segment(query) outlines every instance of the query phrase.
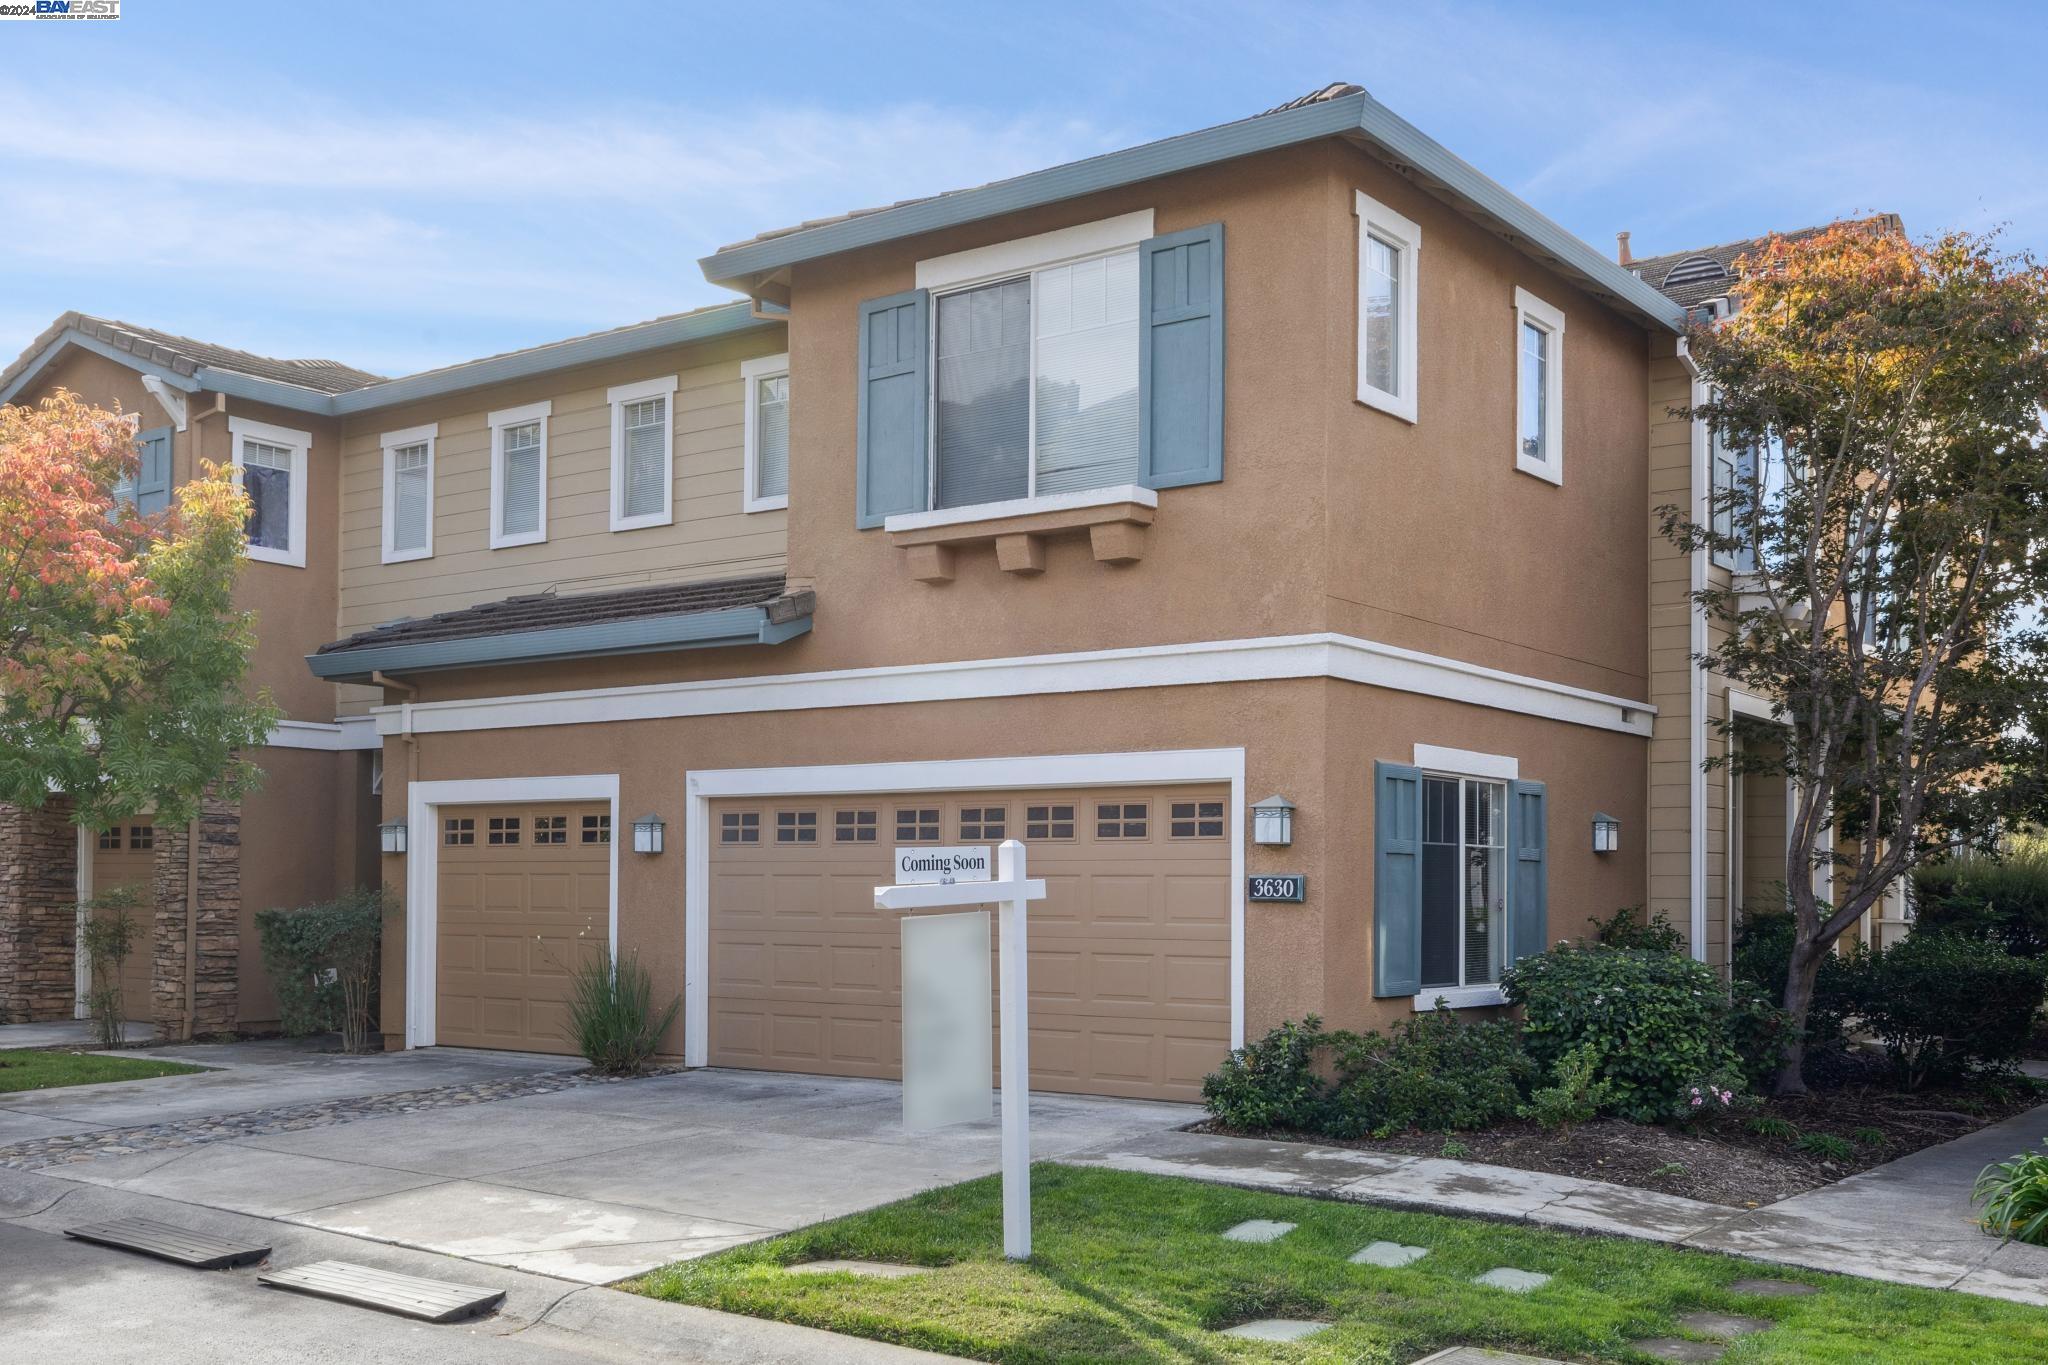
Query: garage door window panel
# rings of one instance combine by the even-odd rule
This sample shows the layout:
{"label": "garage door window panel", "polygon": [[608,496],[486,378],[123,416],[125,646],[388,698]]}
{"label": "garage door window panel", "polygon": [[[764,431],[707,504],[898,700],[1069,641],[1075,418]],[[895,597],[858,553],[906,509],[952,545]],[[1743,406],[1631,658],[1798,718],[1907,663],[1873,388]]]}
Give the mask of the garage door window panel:
{"label": "garage door window panel", "polygon": [[1171,803],[1170,836],[1175,839],[1219,839],[1225,836],[1224,802],[1191,801]]}
{"label": "garage door window panel", "polygon": [[611,822],[609,814],[583,815],[581,822],[581,843],[607,845],[611,842]]}
{"label": "garage door window panel", "polygon": [[1000,806],[963,807],[960,814],[960,838],[967,842],[999,842],[1007,839],[1007,808]]}
{"label": "garage door window panel", "polygon": [[487,844],[494,846],[509,846],[521,844],[522,816],[488,817],[487,830]]}
{"label": "garage door window panel", "polygon": [[896,840],[900,843],[937,843],[940,839],[940,810],[936,807],[918,807],[914,808],[899,808],[896,812]]}
{"label": "garage door window panel", "polygon": [[777,842],[785,844],[816,844],[818,817],[816,811],[777,811],[776,832]]}
{"label": "garage door window panel", "polygon": [[760,812],[743,812],[725,812],[721,818],[721,842],[728,845],[755,844],[760,843]]}
{"label": "garage door window panel", "polygon": [[1070,804],[1049,804],[1045,805],[1026,805],[1026,839],[1039,841],[1071,841],[1075,839],[1076,807]]}
{"label": "garage door window panel", "polygon": [[533,843],[538,846],[565,846],[568,842],[568,815],[534,815],[533,820]]}
{"label": "garage door window panel", "polygon": [[1149,822],[1149,804],[1141,802],[1096,803],[1096,831],[1098,839],[1141,840],[1148,838]]}
{"label": "garage door window panel", "polygon": [[856,810],[840,810],[835,813],[835,842],[843,844],[852,843],[875,843],[878,837],[877,812],[871,809]]}
{"label": "garage door window panel", "polygon": [[470,846],[476,843],[474,818],[451,818],[444,819],[444,844],[448,846]]}

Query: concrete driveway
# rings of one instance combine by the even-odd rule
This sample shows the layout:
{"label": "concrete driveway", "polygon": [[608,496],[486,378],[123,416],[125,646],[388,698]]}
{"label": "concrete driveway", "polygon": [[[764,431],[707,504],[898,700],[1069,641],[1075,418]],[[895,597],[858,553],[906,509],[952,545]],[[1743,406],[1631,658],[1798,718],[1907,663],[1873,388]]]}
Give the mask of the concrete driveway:
{"label": "concrete driveway", "polygon": [[[335,1104],[336,1120],[285,1132],[223,1136],[175,1148],[102,1156],[45,1168],[54,1177],[195,1204],[597,1285],[997,1170],[1000,1137],[993,1121],[914,1136],[901,1128],[899,1088],[893,1083],[730,1071],[697,1071],[412,1112],[347,1119],[347,1103]],[[1033,1098],[1033,1154],[1054,1157],[1182,1126],[1200,1115],[1189,1106],[1036,1094]],[[212,1099],[246,1104],[257,1096],[214,1077],[190,1077],[89,1088],[137,1092],[119,1101],[72,1091],[39,1095],[33,1116],[54,1122],[85,1113],[101,1122],[141,1106],[186,1117]],[[364,1080],[412,1067],[403,1090],[427,1067],[467,1076],[476,1068],[562,1066],[560,1060],[434,1050],[379,1058],[325,1059]],[[313,1087],[299,1063],[276,1069],[296,1097]]]}

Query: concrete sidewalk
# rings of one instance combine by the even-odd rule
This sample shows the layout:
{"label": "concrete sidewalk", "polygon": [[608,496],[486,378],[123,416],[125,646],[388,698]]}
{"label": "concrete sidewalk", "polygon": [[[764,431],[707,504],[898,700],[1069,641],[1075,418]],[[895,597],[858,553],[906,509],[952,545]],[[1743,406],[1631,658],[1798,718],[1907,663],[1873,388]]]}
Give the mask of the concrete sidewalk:
{"label": "concrete sidewalk", "polygon": [[[915,1365],[944,1357],[765,1320],[740,1317],[359,1240],[328,1232],[25,1172],[0,1171],[0,1304],[5,1304],[4,1358],[48,1365],[218,1365],[222,1362],[430,1361],[450,1365],[572,1365],[576,1362],[682,1362],[686,1365],[802,1365],[841,1360],[856,1365]],[[436,1327],[338,1303],[267,1289],[255,1281],[261,1267],[203,1273],[62,1237],[63,1228],[123,1217],[149,1217],[208,1233],[272,1246],[272,1268],[337,1258],[394,1272],[505,1290],[500,1311],[473,1321]]]}
{"label": "concrete sidewalk", "polygon": [[[33,1023],[0,1025],[0,1049],[74,1047],[93,1049],[97,1043],[91,1020],[69,1019]],[[153,1025],[147,1021],[127,1021],[124,1025],[124,1039],[132,1043],[149,1039],[153,1033]]]}
{"label": "concrete sidewalk", "polygon": [[2048,1107],[2042,1107],[1971,1135],[1761,1209],[1744,1210],[1599,1182],[1485,1164],[1184,1132],[1158,1133],[1061,1159],[1066,1162],[1424,1211],[1493,1218],[1719,1251],[1753,1259],[1900,1283],[1948,1289],[2048,1306],[2048,1248],[2001,1242],[1977,1229],[1968,1193],[1983,1166],[2037,1147],[2048,1134]]}

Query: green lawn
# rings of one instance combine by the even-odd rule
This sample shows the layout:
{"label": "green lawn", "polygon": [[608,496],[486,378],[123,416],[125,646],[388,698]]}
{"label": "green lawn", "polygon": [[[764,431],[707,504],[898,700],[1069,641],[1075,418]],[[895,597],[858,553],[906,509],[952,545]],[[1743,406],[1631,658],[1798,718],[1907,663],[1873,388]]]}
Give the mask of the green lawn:
{"label": "green lawn", "polygon": [[38,1090],[103,1082],[162,1077],[197,1072],[207,1068],[171,1061],[150,1060],[143,1057],[118,1057],[60,1051],[17,1049],[0,1051],[0,1093]]}
{"label": "green lawn", "polygon": [[[1755,1263],[1627,1241],[1245,1191],[1177,1179],[1040,1165],[1034,1175],[1035,1256],[1020,1266],[1001,1259],[999,1184],[994,1178],[971,1182],[711,1257],[666,1267],[627,1287],[654,1297],[804,1324],[974,1358],[1009,1362],[1227,1360],[1407,1362],[1449,1345],[1472,1344],[1572,1359],[1647,1361],[1624,1344],[1631,1339],[1682,1334],[1674,1318],[1699,1308],[1775,1319],[1773,1330],[1738,1341],[1723,1359],[1739,1362],[2038,1362],[2048,1358],[2048,1310],[1822,1274],[1759,1268]],[[1308,1342],[1278,1347],[1218,1337],[1212,1330],[1268,1315],[1313,1318],[1337,1324]],[[943,1267],[928,1275],[892,1281],[782,1272],[786,1264],[828,1258],[890,1260]],[[1347,1256],[1378,1239],[1431,1248],[1423,1260],[1397,1271],[1350,1265]],[[1470,1278],[1501,1264],[1552,1274],[1552,1283],[1520,1296],[1469,1284]],[[1731,1280],[1760,1275],[1806,1281],[1821,1292],[1797,1299],[1763,1299],[1729,1292]],[[1226,1242],[1216,1234],[1250,1217],[1299,1223],[1282,1241],[1261,1246]]]}

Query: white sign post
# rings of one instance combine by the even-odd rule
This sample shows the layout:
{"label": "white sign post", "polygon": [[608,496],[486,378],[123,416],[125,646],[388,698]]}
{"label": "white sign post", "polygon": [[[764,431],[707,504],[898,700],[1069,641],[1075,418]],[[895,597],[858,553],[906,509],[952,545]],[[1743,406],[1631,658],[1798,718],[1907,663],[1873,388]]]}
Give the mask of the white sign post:
{"label": "white sign post", "polygon": [[[1044,881],[1027,878],[1025,845],[1013,838],[999,845],[995,880],[910,881],[930,874],[926,867],[906,866],[905,855],[937,850],[898,850],[897,865],[900,884],[875,888],[875,905],[880,909],[907,911],[999,904],[997,1008],[1000,1019],[1002,1163],[1005,1256],[1021,1261],[1031,1255],[1028,1086],[1029,1082],[1026,903],[1045,898]],[[970,850],[944,850],[949,854]]]}

